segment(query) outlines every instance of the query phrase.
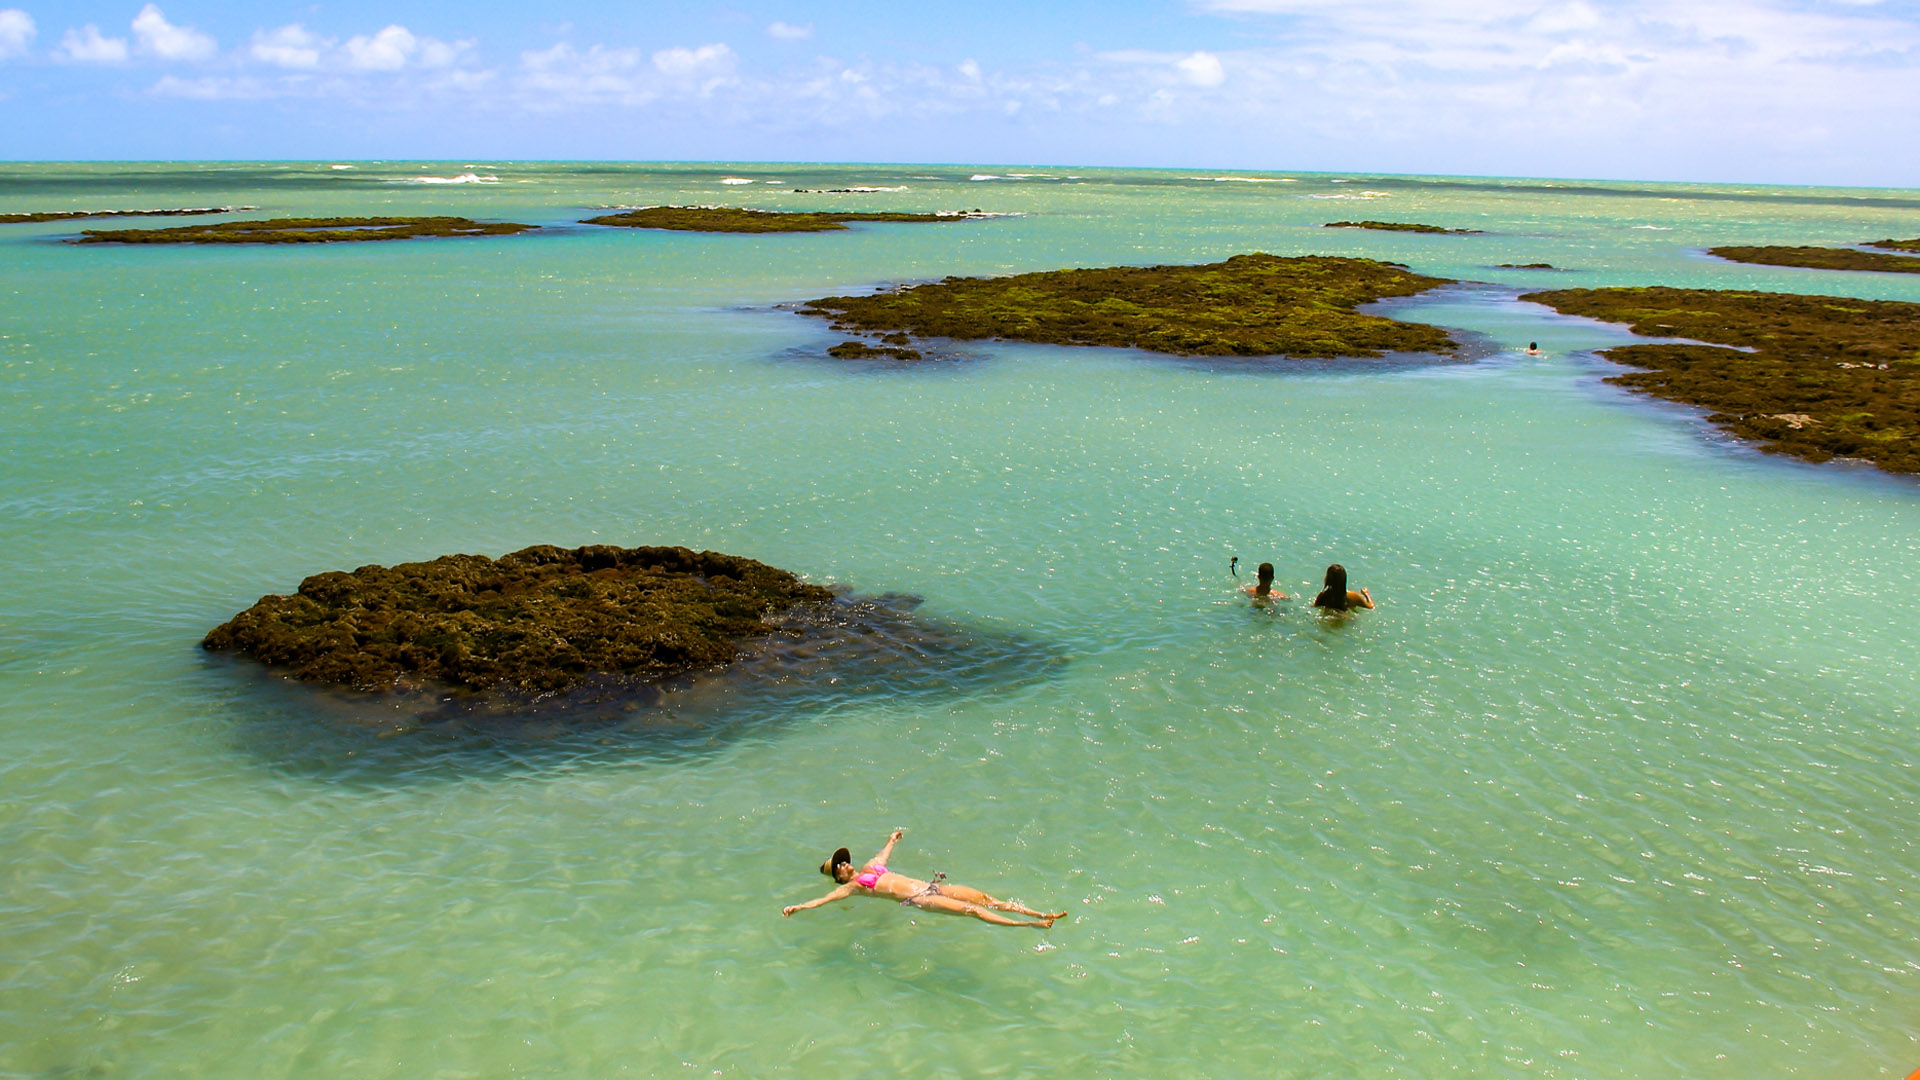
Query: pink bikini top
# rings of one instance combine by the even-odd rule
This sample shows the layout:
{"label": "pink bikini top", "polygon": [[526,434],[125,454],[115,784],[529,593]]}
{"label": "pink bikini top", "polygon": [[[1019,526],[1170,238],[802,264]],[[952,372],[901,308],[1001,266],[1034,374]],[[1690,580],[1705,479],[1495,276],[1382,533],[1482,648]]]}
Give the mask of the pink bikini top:
{"label": "pink bikini top", "polygon": [[873,889],[881,876],[890,872],[886,866],[879,864],[870,864],[864,871],[855,877],[854,884],[864,888]]}

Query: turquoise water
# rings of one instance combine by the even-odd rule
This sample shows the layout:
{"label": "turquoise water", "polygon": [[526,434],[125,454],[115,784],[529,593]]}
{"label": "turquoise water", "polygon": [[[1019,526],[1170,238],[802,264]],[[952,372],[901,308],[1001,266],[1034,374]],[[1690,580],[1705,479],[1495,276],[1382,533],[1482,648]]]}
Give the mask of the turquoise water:
{"label": "turquoise water", "polygon": [[[1920,300],[1920,278],[1734,266],[1699,254],[1716,242],[1840,243],[1920,233],[1920,193],[1312,175],[1263,184],[1119,170],[973,181],[974,168],[446,164],[0,167],[0,211],[231,204],[277,214],[450,212],[557,226],[527,237],[292,249],[72,248],[72,223],[0,230],[0,453],[0,552],[0,1077],[1026,1075],[1711,1077],[1904,1075],[1920,1063],[1920,913],[1913,902],[1920,488],[1865,468],[1779,461],[1722,438],[1692,411],[1625,395],[1589,353],[1627,335],[1514,300],[1519,288],[1664,282]],[[684,544],[746,555],[868,593],[916,593],[924,618],[1030,651],[1036,662],[898,693],[820,684],[759,705],[720,694],[691,733],[469,744],[346,736],[323,702],[197,650],[205,629],[313,571],[548,543]],[[1128,352],[979,343],[918,369],[828,362],[836,334],[775,304],[944,274],[1205,259],[1242,252],[1371,254],[1470,282],[1392,310],[1464,332],[1473,362],[1210,365]],[[816,864],[835,845],[871,852],[894,826],[909,830],[893,866],[1072,911],[1044,936],[854,900],[783,920],[778,909],[825,891]],[[796,236],[736,237],[563,227],[601,206],[663,202],[1009,211],[1020,217]],[[1235,554],[1303,592],[1337,559],[1381,606],[1344,622],[1246,606],[1226,569]],[[1362,216],[1479,228],[1485,236],[1430,237],[1319,228]]]}

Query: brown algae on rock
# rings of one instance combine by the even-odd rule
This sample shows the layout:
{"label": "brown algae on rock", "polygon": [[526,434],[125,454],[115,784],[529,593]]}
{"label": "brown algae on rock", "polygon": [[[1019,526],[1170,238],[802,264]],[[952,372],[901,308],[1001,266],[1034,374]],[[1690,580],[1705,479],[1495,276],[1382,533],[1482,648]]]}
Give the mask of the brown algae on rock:
{"label": "brown algae on rock", "polygon": [[1902,240],[1896,239],[1886,239],[1870,242],[1864,246],[1896,251],[1901,251],[1920,254],[1920,238]]}
{"label": "brown algae on rock", "polygon": [[1562,313],[1627,324],[1639,335],[1690,338],[1712,344],[1638,344],[1607,349],[1600,354],[1615,362],[1642,369],[1606,380],[1639,392],[1709,409],[1708,419],[1734,435],[1761,442],[1761,449],[1821,463],[1835,457],[1862,458],[1891,473],[1920,473],[1920,304],[1810,295],[1652,287],[1560,290],[1524,294],[1521,299],[1544,304]]}
{"label": "brown algae on rock", "polygon": [[[857,340],[849,340],[829,348],[826,353],[832,358],[853,360],[868,359],[918,360],[924,359],[924,355],[918,351],[909,347],[885,344],[876,346]],[[901,335],[887,335],[894,338]]]}
{"label": "brown algae on rock", "polygon": [[801,313],[832,320],[835,329],[865,333],[897,332],[921,338],[994,339],[1041,343],[1135,348],[1187,356],[1377,357],[1388,352],[1452,352],[1459,346],[1440,328],[1356,312],[1357,306],[1390,297],[1412,296],[1451,282],[1375,260],[1320,256],[1285,258],[1255,252],[1212,264],[1057,270],[994,278],[956,278],[865,296],[837,296],[808,301]]}
{"label": "brown algae on rock", "polygon": [[532,230],[538,226],[514,223],[482,223],[464,217],[432,216],[428,217],[366,217],[288,218],[226,222],[154,229],[85,230],[76,243],[169,244],[281,244],[379,241],[417,238],[510,235]]}
{"label": "brown algae on rock", "polygon": [[1365,220],[1328,222],[1322,227],[1331,228],[1353,228],[1384,231],[1409,232],[1427,234],[1464,235],[1480,234],[1482,230],[1468,229],[1453,229],[1427,224]]}
{"label": "brown algae on rock", "polygon": [[[1920,258],[1861,251],[1849,248],[1833,248],[1813,246],[1722,246],[1708,249],[1708,253],[1727,260],[1751,264],[1831,270],[1907,273],[1920,273]],[[1908,250],[1899,246],[1907,241],[1883,241],[1869,246],[1889,247],[1895,250]]]}
{"label": "brown algae on rock", "polygon": [[201,645],[208,650],[238,652],[306,681],[373,691],[433,682],[478,690],[556,691],[605,675],[647,683],[727,663],[738,655],[741,641],[776,630],[767,619],[799,604],[830,601],[834,592],[752,559],[679,547],[624,548],[601,545],[567,549],[542,544],[495,559],[470,554],[309,576],[293,595],[268,595],[207,635]]}
{"label": "brown algae on rock", "polygon": [[661,206],[633,210],[586,219],[583,224],[702,232],[753,233],[815,232],[845,230],[847,222],[950,222],[985,216],[973,210],[943,213],[800,211],[772,211],[719,207],[681,207]]}

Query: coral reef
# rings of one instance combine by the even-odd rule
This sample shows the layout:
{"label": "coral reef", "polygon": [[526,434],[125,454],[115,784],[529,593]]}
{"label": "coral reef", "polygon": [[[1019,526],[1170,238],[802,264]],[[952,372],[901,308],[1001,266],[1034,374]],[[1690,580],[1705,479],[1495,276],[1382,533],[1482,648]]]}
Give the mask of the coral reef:
{"label": "coral reef", "polygon": [[982,216],[978,211],[940,213],[846,212],[831,211],[813,212],[770,211],[720,207],[677,207],[661,206],[628,211],[585,219],[586,224],[685,231],[740,233],[816,232],[842,230],[848,222],[951,222]]}
{"label": "coral reef", "polygon": [[1386,352],[1450,352],[1458,347],[1440,328],[1357,313],[1356,306],[1385,298],[1411,296],[1450,282],[1376,260],[1315,256],[1286,259],[1256,252],[1213,264],[1059,270],[996,278],[957,278],[866,296],[836,296],[809,301],[802,313],[833,320],[834,329],[851,332],[887,332],[965,340],[994,338],[1028,342],[1137,348],[1179,355],[1209,356],[1376,357]]}
{"label": "coral reef", "polygon": [[[1832,248],[1812,246],[1722,246],[1708,249],[1708,253],[1731,261],[1754,264],[1816,269],[1908,273],[1920,273],[1920,258],[1863,251],[1847,248]],[[1904,241],[1884,241],[1872,246],[1896,246]]]}
{"label": "coral reef", "polygon": [[1808,295],[1651,287],[1536,292],[1520,297],[1570,314],[1629,324],[1636,335],[1692,338],[1710,344],[1635,344],[1602,351],[1609,360],[1642,369],[1607,380],[1653,396],[1707,408],[1712,422],[1740,437],[1760,441],[1761,449],[1819,462],[1838,456],[1868,460],[1889,473],[1920,473],[1920,304]]}
{"label": "coral reef", "polygon": [[531,230],[538,226],[513,223],[480,223],[464,217],[435,216],[431,217],[368,217],[290,218],[227,222],[158,229],[87,230],[73,243],[167,244],[264,244],[354,242],[436,237],[510,235]]}
{"label": "coral reef", "polygon": [[1463,235],[1479,234],[1482,230],[1468,229],[1451,229],[1428,224],[1391,222],[1372,220],[1362,221],[1339,221],[1325,223],[1324,228],[1353,228],[1385,231],[1408,232],[1428,234]]}
{"label": "coral reef", "polygon": [[495,559],[454,554],[429,561],[324,573],[305,578],[294,595],[269,595],[208,634],[201,644],[211,651],[237,651],[303,680],[373,691],[434,681],[472,689],[556,691],[602,675],[649,682],[729,662],[739,653],[739,641],[776,630],[767,619],[799,604],[829,602],[833,592],[751,559],[674,547],[588,546],[569,550],[543,544]]}

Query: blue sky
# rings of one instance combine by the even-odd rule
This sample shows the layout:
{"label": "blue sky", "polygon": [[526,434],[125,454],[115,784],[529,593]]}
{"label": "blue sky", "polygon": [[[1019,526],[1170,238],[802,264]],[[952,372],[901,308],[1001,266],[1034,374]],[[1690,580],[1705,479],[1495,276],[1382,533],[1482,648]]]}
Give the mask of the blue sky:
{"label": "blue sky", "polygon": [[838,160],[1330,170],[1920,186],[1920,0],[1482,0],[1474,4],[1419,0],[1178,0],[1095,3],[615,3],[604,0],[284,3],[226,0],[0,0],[0,157],[11,159],[381,158]]}

